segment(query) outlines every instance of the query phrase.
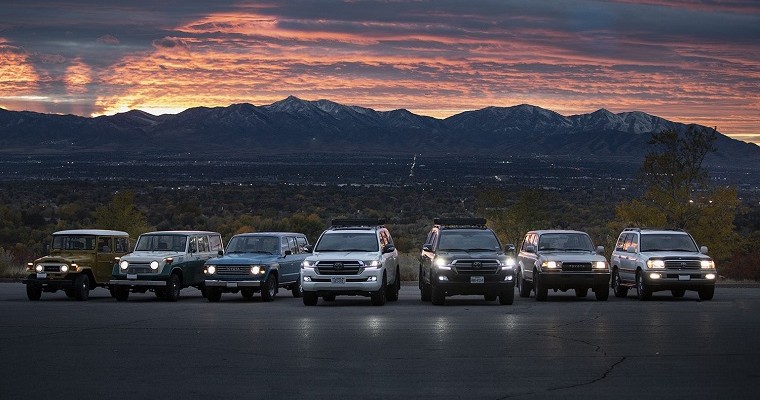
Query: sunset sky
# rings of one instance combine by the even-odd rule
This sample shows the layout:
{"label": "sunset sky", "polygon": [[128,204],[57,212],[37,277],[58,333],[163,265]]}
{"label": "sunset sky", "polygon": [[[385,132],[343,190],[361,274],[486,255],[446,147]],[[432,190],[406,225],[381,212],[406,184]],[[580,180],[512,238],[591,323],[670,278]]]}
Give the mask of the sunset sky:
{"label": "sunset sky", "polygon": [[603,107],[613,112],[642,111],[676,121],[710,126],[738,139],[760,143],[760,0],[623,0],[611,1],[469,0],[412,0],[404,1],[322,0],[210,1],[206,0],[0,1],[0,108],[91,116],[140,109],[154,114],[175,113],[194,106],[225,106],[235,103],[269,104],[291,95],[310,100],[325,99],[382,110],[405,108],[415,113],[442,118],[467,110],[527,103],[568,115],[592,112]]}

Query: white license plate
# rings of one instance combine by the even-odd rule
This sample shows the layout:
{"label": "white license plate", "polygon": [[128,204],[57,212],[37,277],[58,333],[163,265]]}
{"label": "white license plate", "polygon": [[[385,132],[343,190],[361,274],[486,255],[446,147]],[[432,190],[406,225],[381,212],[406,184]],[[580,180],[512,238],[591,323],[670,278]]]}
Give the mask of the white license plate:
{"label": "white license plate", "polygon": [[484,283],[484,277],[482,276],[471,276],[470,282],[472,283],[481,284],[479,283]]}
{"label": "white license plate", "polygon": [[227,282],[226,285],[226,287],[231,288],[235,288],[237,287],[237,283],[235,282]]}
{"label": "white license plate", "polygon": [[690,280],[690,275],[679,275],[679,280],[682,281],[686,281]]}
{"label": "white license plate", "polygon": [[127,279],[132,280],[137,279],[137,274],[127,274]]}
{"label": "white license plate", "polygon": [[47,278],[47,274],[45,273],[37,273],[36,276],[38,279],[45,279]]}
{"label": "white license plate", "polygon": [[331,279],[331,283],[334,284],[345,284],[346,282],[346,278],[344,277],[332,277]]}

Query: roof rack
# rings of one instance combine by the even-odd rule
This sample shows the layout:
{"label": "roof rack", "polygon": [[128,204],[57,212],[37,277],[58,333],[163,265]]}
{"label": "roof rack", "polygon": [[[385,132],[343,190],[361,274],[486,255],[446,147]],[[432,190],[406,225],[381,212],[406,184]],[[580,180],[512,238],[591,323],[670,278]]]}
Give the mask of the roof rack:
{"label": "roof rack", "polygon": [[385,218],[379,218],[373,219],[333,219],[331,225],[333,227],[366,227],[383,226],[385,223]]}
{"label": "roof rack", "polygon": [[487,220],[484,218],[434,218],[433,221],[434,225],[459,226],[470,226],[485,227]]}
{"label": "roof rack", "polygon": [[679,228],[654,228],[650,227],[638,228],[630,227],[628,228],[624,228],[623,231],[633,231],[637,232],[646,231],[672,231],[687,232],[683,229]]}

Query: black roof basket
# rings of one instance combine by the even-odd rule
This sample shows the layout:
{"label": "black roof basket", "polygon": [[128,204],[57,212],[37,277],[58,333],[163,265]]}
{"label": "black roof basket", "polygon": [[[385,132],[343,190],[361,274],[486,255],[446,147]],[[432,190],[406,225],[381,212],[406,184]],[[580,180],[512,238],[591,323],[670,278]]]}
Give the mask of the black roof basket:
{"label": "black roof basket", "polygon": [[386,223],[384,218],[376,218],[374,219],[368,218],[364,219],[333,219],[331,223],[332,227],[367,227],[382,226]]}
{"label": "black roof basket", "polygon": [[485,227],[487,220],[484,218],[434,218],[433,221],[434,225],[455,226],[470,226]]}

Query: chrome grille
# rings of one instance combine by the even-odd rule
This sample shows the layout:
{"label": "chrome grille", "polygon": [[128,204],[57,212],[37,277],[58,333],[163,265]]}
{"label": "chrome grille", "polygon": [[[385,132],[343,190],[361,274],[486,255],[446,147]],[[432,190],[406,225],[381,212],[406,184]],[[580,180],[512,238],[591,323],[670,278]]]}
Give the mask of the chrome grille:
{"label": "chrome grille", "polygon": [[60,272],[61,266],[62,265],[43,265],[43,269],[45,273],[46,272],[56,273]]}
{"label": "chrome grille", "polygon": [[225,276],[242,275],[250,275],[251,267],[249,266],[216,266],[216,274]]}
{"label": "chrome grille", "polygon": [[488,259],[481,260],[477,259],[462,259],[451,262],[457,274],[473,275],[496,274],[499,270],[499,264],[498,260]]}
{"label": "chrome grille", "polygon": [[563,272],[592,272],[592,263],[562,263],[561,268]]}
{"label": "chrome grille", "polygon": [[318,261],[315,267],[317,274],[328,275],[358,275],[363,271],[364,265],[359,261]]}
{"label": "chrome grille", "polygon": [[671,269],[700,269],[701,264],[699,259],[667,259],[669,260],[664,260],[666,268]]}
{"label": "chrome grille", "polygon": [[145,265],[130,265],[127,269],[126,273],[131,274],[142,274],[154,272],[158,272],[157,271],[153,271],[149,266]]}

